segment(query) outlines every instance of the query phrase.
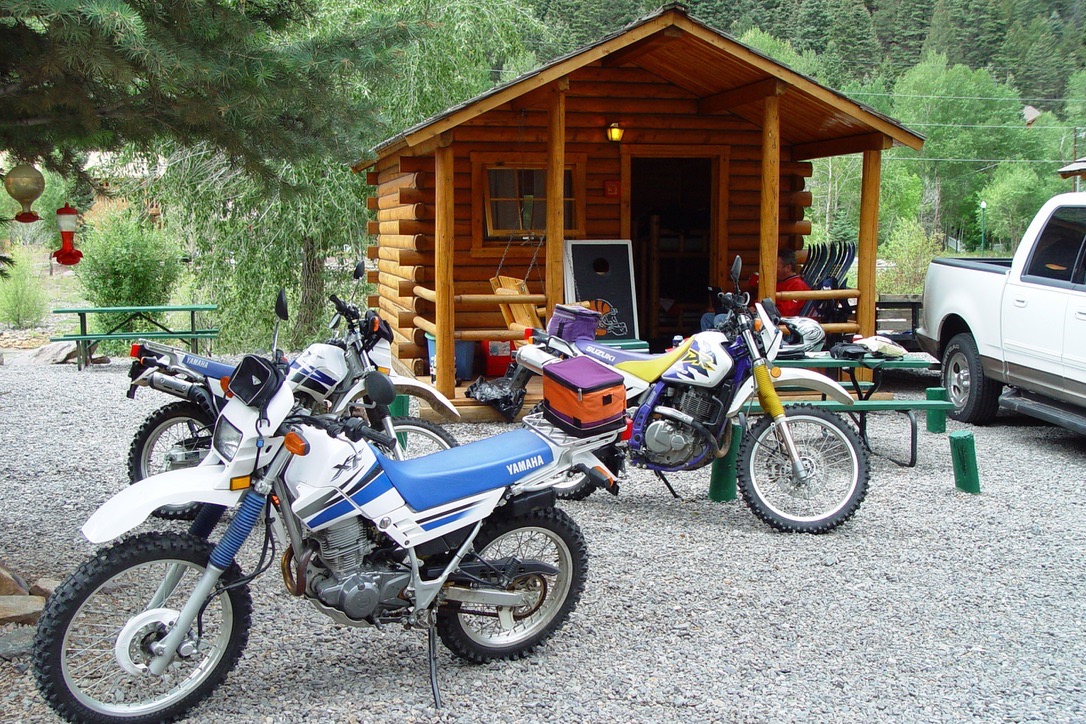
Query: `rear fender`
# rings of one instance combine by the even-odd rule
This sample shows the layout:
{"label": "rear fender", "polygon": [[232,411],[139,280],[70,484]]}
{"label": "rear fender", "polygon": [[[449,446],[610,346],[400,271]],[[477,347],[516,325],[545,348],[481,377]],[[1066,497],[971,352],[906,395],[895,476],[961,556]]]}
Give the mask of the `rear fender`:
{"label": "rear fender", "polygon": [[[798,368],[775,367],[773,372],[779,372],[779,376],[771,377],[775,389],[783,387],[807,389],[826,396],[843,404],[851,404],[855,401],[850,394],[838,383],[825,375],[809,370]],[[738,389],[726,416],[731,418],[746,404],[748,399],[756,394],[754,376],[750,375]]]}
{"label": "rear fender", "polygon": [[231,507],[237,503],[246,489],[230,490],[223,466],[209,465],[171,471],[149,477],[125,488],[101,505],[82,527],[82,533],[91,543],[103,543],[116,538],[142,523],[155,510],[163,506],[196,502],[209,503]]}

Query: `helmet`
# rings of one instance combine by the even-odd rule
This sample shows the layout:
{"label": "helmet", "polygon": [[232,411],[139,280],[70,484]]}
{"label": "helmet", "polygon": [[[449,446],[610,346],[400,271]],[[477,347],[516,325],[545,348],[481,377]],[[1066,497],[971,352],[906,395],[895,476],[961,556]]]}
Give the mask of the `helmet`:
{"label": "helmet", "polygon": [[811,352],[822,351],[826,338],[825,333],[821,325],[816,321],[808,317],[783,317],[781,322],[788,330],[777,358],[786,359],[802,358],[806,353]]}

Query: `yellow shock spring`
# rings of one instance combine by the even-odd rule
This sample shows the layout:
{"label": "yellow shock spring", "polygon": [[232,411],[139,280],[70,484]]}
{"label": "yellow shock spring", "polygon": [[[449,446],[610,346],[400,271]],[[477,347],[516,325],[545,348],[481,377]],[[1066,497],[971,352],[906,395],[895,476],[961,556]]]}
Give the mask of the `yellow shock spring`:
{"label": "yellow shock spring", "polygon": [[767,365],[760,364],[753,367],[759,402],[763,410],[774,419],[784,415],[783,405],[773,386]]}

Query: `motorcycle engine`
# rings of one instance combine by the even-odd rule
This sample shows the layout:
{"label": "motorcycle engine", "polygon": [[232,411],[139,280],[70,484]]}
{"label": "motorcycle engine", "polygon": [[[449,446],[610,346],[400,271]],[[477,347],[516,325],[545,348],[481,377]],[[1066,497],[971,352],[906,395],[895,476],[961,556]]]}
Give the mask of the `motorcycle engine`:
{"label": "motorcycle engine", "polygon": [[379,556],[374,556],[376,534],[371,524],[361,518],[352,518],[313,535],[320,548],[319,560],[325,567],[310,564],[310,586],[321,602],[345,613],[349,618],[360,621],[368,620],[391,609],[408,607],[408,600],[399,596],[410,582],[410,573],[392,563],[378,560]]}
{"label": "motorcycle engine", "polygon": [[[650,462],[670,467],[683,464],[702,454],[710,444],[693,426],[680,421],[657,415],[646,427],[640,456]],[[707,389],[694,387],[672,387],[661,402],[703,424],[710,422],[721,405]]]}

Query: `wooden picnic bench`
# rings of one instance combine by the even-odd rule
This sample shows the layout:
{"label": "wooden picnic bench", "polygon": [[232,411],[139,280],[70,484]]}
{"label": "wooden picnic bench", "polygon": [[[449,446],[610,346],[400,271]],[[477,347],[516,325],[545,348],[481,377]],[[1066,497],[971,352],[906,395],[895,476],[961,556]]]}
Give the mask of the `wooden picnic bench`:
{"label": "wooden picnic bench", "polygon": [[[211,312],[217,310],[217,305],[209,304],[187,305],[133,306],[70,308],[54,309],[53,314],[78,314],[80,330],[78,334],[67,334],[51,337],[51,341],[69,341],[77,343],[77,365],[80,370],[88,365],[93,351],[99,342],[106,340],[168,339],[188,340],[190,351],[198,353],[198,340],[217,338],[219,329],[196,327],[197,312]],[[128,315],[123,321],[105,333],[89,331],[87,320],[89,315],[107,313]],[[151,315],[172,312],[188,312],[188,329],[171,329]],[[141,318],[160,329],[157,331],[125,331],[130,323]]]}
{"label": "wooden picnic bench", "polygon": [[[827,353],[815,353],[804,358],[792,360],[776,360],[774,364],[781,367],[839,370],[845,374],[855,400],[851,405],[826,399],[803,402],[825,409],[847,414],[855,421],[867,450],[873,452],[867,431],[867,415],[872,412],[891,411],[907,415],[910,427],[910,455],[908,461],[891,460],[900,465],[911,467],[916,465],[918,440],[916,412],[927,413],[927,430],[942,433],[946,428],[946,412],[955,407],[948,400],[945,389],[938,387],[928,388],[926,400],[883,398],[878,395],[884,381],[884,372],[888,370],[916,370],[939,369],[939,364],[924,357],[907,356],[898,358],[883,358],[867,356],[861,359],[835,359]],[[859,369],[871,369],[871,383],[860,382],[856,373]],[[786,405],[791,403],[786,396],[781,399]]]}

